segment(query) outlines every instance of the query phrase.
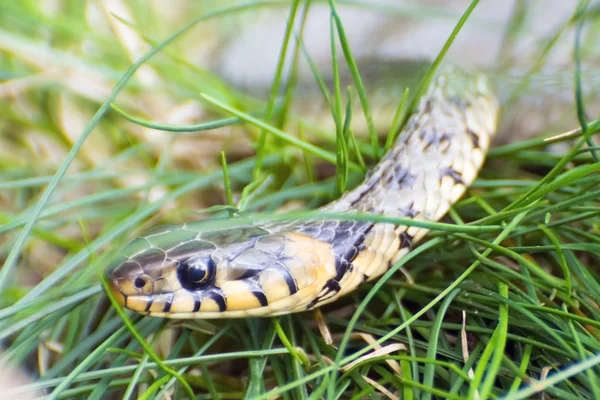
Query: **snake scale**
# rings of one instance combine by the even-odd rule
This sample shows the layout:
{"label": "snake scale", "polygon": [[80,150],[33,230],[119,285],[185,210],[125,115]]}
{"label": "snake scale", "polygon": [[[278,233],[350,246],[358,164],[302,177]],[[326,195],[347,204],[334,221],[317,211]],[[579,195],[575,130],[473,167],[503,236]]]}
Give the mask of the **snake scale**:
{"label": "snake scale", "polygon": [[[378,278],[410,250],[427,232],[425,228],[364,221],[309,220],[305,221],[257,223],[233,230],[200,231],[191,224],[165,226],[138,238],[124,249],[121,257],[107,271],[109,287],[120,304],[127,308],[147,315],[169,318],[238,318],[258,316],[271,316],[304,311],[329,303],[350,292],[363,283]],[[439,221],[476,178],[497,127],[499,106],[486,77],[451,68],[437,75],[391,149],[367,175],[362,184],[320,210],[328,212],[366,213],[428,221]]]}

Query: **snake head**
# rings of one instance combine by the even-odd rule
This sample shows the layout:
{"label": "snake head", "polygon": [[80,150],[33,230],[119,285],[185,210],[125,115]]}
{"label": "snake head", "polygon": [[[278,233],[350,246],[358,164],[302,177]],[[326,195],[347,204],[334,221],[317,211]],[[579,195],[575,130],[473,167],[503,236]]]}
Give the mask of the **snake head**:
{"label": "snake head", "polygon": [[297,233],[273,234],[259,227],[247,227],[201,233],[187,225],[162,227],[137,239],[128,245],[106,273],[111,291],[119,303],[126,308],[149,315],[171,318],[229,318],[278,314],[302,310],[315,299],[326,281],[335,274],[331,251],[327,244]]}

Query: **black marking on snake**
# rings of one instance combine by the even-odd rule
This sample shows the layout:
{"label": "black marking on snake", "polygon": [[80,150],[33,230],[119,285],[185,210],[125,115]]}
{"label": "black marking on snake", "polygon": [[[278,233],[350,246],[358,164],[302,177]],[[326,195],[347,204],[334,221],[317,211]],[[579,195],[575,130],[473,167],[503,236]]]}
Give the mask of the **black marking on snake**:
{"label": "black marking on snake", "polygon": [[174,299],[174,295],[172,295],[170,299],[165,300],[165,304],[163,308],[163,312],[167,313],[170,311],[172,304],[172,303]]}
{"label": "black marking on snake", "polygon": [[287,268],[283,267],[278,270],[280,272],[284,279],[288,288],[288,290],[290,294],[291,295],[295,294],[298,290],[297,284],[294,278]]}
{"label": "black marking on snake", "polygon": [[441,146],[445,141],[449,141],[452,135],[451,133],[445,131],[440,134],[434,127],[429,129],[421,130],[419,133],[419,138],[423,140],[425,144],[422,150],[427,150],[430,146],[435,144],[437,148],[441,148]]}
{"label": "black marking on snake", "polygon": [[464,183],[461,176],[455,169],[451,167],[449,167],[441,169],[440,174],[440,182],[445,176],[449,176],[454,180],[455,184],[464,184]]}
{"label": "black marking on snake", "polygon": [[474,148],[480,148],[479,136],[474,132],[470,129],[467,129],[466,134],[471,138],[473,145]]}
{"label": "black marking on snake", "polygon": [[227,306],[226,305],[226,300],[220,288],[216,288],[221,292],[213,291],[209,292],[207,296],[209,298],[215,301],[219,307],[219,311],[222,312],[226,311]]}
{"label": "black marking on snake", "polygon": [[424,108],[423,112],[427,114],[431,113],[432,109],[432,102],[430,98],[425,101]]}
{"label": "black marking on snake", "polygon": [[[358,249],[354,246],[344,246],[348,248],[343,253],[339,255],[335,255],[336,276],[334,278],[335,280],[340,281],[344,274],[350,269],[352,261],[357,257],[358,253]],[[334,246],[334,253],[338,254]]]}
{"label": "black marking on snake", "polygon": [[268,305],[268,301],[264,293],[260,290],[253,290],[252,293],[256,298],[259,302],[262,307],[264,307]]}
{"label": "black marking on snake", "polygon": [[[360,227],[352,236],[354,239],[351,243],[339,241],[337,236],[331,244],[340,243],[340,245],[334,245],[334,251],[336,272],[336,276],[332,279],[338,282],[340,282],[343,277],[346,273],[351,264],[360,252],[359,251],[359,246],[364,243],[366,236],[373,228],[375,224],[369,223]],[[345,227],[340,223],[340,230]]]}
{"label": "black marking on snake", "polygon": [[401,164],[395,165],[393,170],[394,174],[390,174],[393,178],[397,185],[396,189],[400,189],[413,186],[415,179],[415,175],[411,174],[409,168]]}
{"label": "black marking on snake", "polygon": [[[307,305],[307,309],[311,309],[320,302],[330,297],[333,296],[341,290],[340,284],[332,279],[328,280],[320,291],[325,291],[324,295],[318,296],[314,299]],[[326,295],[331,294],[331,296]]]}
{"label": "black marking on snake", "polygon": [[[346,274],[352,270],[352,263],[361,251],[365,248],[364,242],[368,233],[372,230],[375,224],[369,223],[359,224],[354,221],[343,221],[339,223],[337,231],[340,236],[336,236],[331,240],[330,244],[338,244],[333,246],[335,261],[336,275],[325,283],[322,289],[323,294],[315,298],[308,306],[310,309],[320,302],[336,294],[341,290],[340,283]],[[340,233],[356,228],[357,224],[359,228],[349,236],[354,240],[351,242],[339,240],[346,234]]]}
{"label": "black marking on snake", "polygon": [[406,206],[402,208],[399,208],[399,216],[404,217],[414,218],[418,215],[419,211],[414,208],[414,201],[411,202],[411,203]]}
{"label": "black marking on snake", "polygon": [[268,305],[268,300],[265,295],[262,287],[257,276],[249,278],[245,281],[249,288],[249,289],[258,301],[261,306],[264,307]]}
{"label": "black marking on snake", "polygon": [[201,306],[201,301],[199,299],[195,298],[194,299],[194,305],[192,313],[193,312],[198,312]]}
{"label": "black marking on snake", "polygon": [[148,300],[148,301],[145,308],[145,312],[149,312],[154,300],[152,297]]}
{"label": "black marking on snake", "polygon": [[399,248],[400,249],[408,248],[410,250],[412,249],[413,237],[410,235],[405,231],[404,231],[399,234],[400,243]]}

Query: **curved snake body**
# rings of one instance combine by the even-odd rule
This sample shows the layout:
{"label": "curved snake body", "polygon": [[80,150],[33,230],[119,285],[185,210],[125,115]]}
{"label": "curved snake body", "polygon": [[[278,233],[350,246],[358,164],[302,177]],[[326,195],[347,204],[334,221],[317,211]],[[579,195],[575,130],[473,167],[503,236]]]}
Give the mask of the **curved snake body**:
{"label": "curved snake body", "polygon": [[[331,302],[352,291],[362,283],[379,277],[428,232],[424,228],[363,221],[310,220],[287,223],[256,224],[238,229],[200,232],[190,224],[164,227],[137,239],[124,250],[124,255],[107,273],[112,292],[123,306],[148,315],[170,318],[235,318],[253,316],[271,316],[303,311]],[[475,178],[483,163],[497,124],[498,104],[485,77],[452,69],[436,78],[390,150],[371,171],[360,186],[323,208],[326,212],[358,212],[428,221],[438,221],[462,195]]]}

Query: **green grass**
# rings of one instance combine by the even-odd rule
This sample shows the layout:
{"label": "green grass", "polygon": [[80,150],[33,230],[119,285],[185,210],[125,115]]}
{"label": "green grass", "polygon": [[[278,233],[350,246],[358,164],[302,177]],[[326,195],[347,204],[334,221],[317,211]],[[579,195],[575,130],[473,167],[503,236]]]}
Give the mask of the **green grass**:
{"label": "green grass", "polygon": [[[541,131],[536,137],[493,148],[479,179],[443,222],[429,223],[382,216],[314,214],[310,212],[359,182],[397,133],[394,127],[377,135],[373,121],[382,107],[370,98],[371,82],[344,34],[349,30],[337,12],[344,7],[366,7],[361,2],[322,2],[331,8],[330,33],[322,36],[341,45],[341,55],[332,47],[333,72],[330,86],[302,44],[303,23],[315,4],[304,2],[197,3],[172,20],[141,2],[132,1],[130,17],[118,16],[139,38],[154,47],[134,57],[114,31],[94,28],[86,21],[86,3],[68,2],[55,16],[37,8],[37,2],[0,2],[0,114],[0,260],[0,339],[4,345],[0,360],[26,372],[33,380],[12,390],[15,398],[37,389],[53,398],[186,398],[258,399],[379,398],[388,393],[406,399],[533,398],[541,391],[556,399],[599,398],[600,330],[600,178],[594,136],[600,129],[600,123],[587,101],[598,99],[582,70],[598,56],[593,40],[598,34],[598,6],[574,5],[573,16],[551,33],[506,101],[506,114],[531,88],[531,83],[561,39],[574,32],[571,72],[574,85],[572,108],[563,110],[581,128],[558,138],[556,130]],[[158,223],[211,219],[206,223],[230,229],[245,218],[223,218],[242,214],[255,220],[323,217],[385,221],[430,228],[427,239],[377,281],[321,310],[335,343],[329,346],[319,332],[313,312],[270,319],[168,322],[159,319],[143,318],[112,306],[101,285],[102,271],[121,246]],[[229,35],[227,24],[244,24],[273,7],[289,14],[271,90],[265,102],[234,88],[187,59],[199,41]],[[333,128],[321,127],[293,110],[306,98],[300,93],[296,67],[284,68],[285,55],[293,64],[307,60],[318,89],[311,96],[322,101]],[[464,23],[486,23],[433,8],[377,6],[380,11],[433,24],[444,17],[458,24],[430,71],[436,69]],[[398,89],[387,119],[393,127],[402,125],[432,76],[426,72],[423,79]],[[501,55],[505,58],[528,31],[523,22],[528,6],[519,5],[506,28]],[[188,102],[205,114],[167,124],[173,108]],[[78,79],[89,78],[105,90],[99,96]],[[147,82],[140,67],[152,67],[159,83]],[[367,132],[352,129],[363,118]],[[511,68],[504,58],[497,65]]]}

